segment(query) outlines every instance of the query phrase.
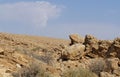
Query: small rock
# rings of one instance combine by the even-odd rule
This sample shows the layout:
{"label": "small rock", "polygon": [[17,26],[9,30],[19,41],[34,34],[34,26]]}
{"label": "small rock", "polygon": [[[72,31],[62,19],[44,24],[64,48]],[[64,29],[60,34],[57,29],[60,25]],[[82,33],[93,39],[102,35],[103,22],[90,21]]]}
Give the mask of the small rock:
{"label": "small rock", "polygon": [[6,73],[11,73],[11,69],[10,71],[9,69],[4,72]]}
{"label": "small rock", "polygon": [[17,67],[20,68],[21,68],[20,64],[16,64]]}
{"label": "small rock", "polygon": [[0,53],[4,52],[4,51],[1,47],[0,49]]}

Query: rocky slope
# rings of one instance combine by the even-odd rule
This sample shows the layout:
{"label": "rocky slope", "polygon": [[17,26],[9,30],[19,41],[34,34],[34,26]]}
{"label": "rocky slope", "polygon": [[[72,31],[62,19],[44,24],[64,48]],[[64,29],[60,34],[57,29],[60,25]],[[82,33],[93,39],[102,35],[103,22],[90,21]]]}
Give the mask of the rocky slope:
{"label": "rocky slope", "polygon": [[93,72],[99,77],[120,77],[120,38],[116,38],[113,40],[100,40],[95,37],[91,35],[87,35],[84,37],[82,37],[77,34],[73,34],[69,36],[70,38],[70,40],[57,39],[44,37],[31,36],[25,35],[20,35],[4,33],[0,33],[0,77],[13,77],[13,73],[17,72],[18,71],[23,68],[29,67],[31,63],[40,64],[42,67],[46,72],[50,72],[53,76],[54,77],[62,77],[62,76],[66,70],[74,69],[81,67],[85,69],[87,69]]}

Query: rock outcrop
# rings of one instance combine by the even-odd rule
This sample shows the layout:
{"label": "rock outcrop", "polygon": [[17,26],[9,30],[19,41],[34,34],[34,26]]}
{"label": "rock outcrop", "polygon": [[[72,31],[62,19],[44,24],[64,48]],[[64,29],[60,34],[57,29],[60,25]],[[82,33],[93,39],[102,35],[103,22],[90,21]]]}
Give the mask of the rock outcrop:
{"label": "rock outcrop", "polygon": [[[52,77],[62,77],[63,73],[67,70],[74,69],[83,68],[81,69],[86,69],[93,73],[99,77],[120,77],[120,38],[117,38],[113,40],[100,40],[95,37],[91,35],[87,35],[84,37],[82,37],[77,34],[75,34],[69,35],[70,41],[68,40],[63,40],[49,39],[43,38],[41,39],[37,37],[16,35],[12,35],[8,34],[0,33],[0,77],[13,77],[12,73],[16,72],[21,69],[26,68],[30,68],[30,63],[36,63],[31,66],[40,67],[35,65],[37,64],[41,66],[45,71],[52,74]],[[22,71],[23,72],[26,70]]]}
{"label": "rock outcrop", "polygon": [[108,57],[118,57],[120,60],[120,38],[116,38],[113,42],[112,44],[109,48],[107,54]]}
{"label": "rock outcrop", "polygon": [[[63,61],[63,62],[65,61],[67,67],[67,61],[72,63],[75,62],[76,64],[76,66],[80,66],[91,70],[91,71],[95,73],[100,77],[120,77],[120,38],[117,38],[112,41],[113,40],[100,40],[95,37],[91,35],[86,35],[85,38],[82,37],[76,34],[73,34],[69,36],[71,41],[70,45],[64,48],[63,49],[61,54],[61,58]],[[72,67],[73,64],[68,63],[68,65],[71,65],[68,68]],[[78,60],[78,64],[77,62]]]}

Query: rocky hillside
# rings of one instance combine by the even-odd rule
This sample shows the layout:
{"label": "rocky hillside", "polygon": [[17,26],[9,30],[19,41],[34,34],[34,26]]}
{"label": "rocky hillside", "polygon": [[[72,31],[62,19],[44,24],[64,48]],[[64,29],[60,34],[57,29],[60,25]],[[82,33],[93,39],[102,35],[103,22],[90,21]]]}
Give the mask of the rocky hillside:
{"label": "rocky hillside", "polygon": [[[87,35],[84,37],[82,37],[77,34],[73,34],[69,36],[70,40],[57,39],[53,38],[43,37],[32,36],[24,35],[11,34],[5,33],[0,33],[0,77],[48,77],[50,76],[45,76],[48,74],[52,76],[50,77],[120,77],[120,38],[116,38],[113,40],[100,40],[95,37],[91,35]],[[39,75],[37,74],[40,70],[36,72],[36,71],[38,68],[42,69],[42,75],[40,71]],[[77,72],[80,74],[71,75],[69,74],[78,73],[75,71],[79,71]],[[68,72],[72,69],[72,73]],[[86,70],[84,73],[83,68],[84,69]],[[80,68],[83,70],[78,70]],[[86,73],[87,70],[89,72],[87,73]],[[79,73],[82,71],[83,73]],[[27,75],[29,74],[30,76]],[[44,72],[44,76],[43,75]]]}

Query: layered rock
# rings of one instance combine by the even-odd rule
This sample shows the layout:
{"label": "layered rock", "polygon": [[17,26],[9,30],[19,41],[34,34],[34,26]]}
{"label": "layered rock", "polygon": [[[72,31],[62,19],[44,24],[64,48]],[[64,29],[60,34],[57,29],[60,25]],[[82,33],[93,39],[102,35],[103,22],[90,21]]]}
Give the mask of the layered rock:
{"label": "layered rock", "polygon": [[72,34],[70,35],[69,36],[69,37],[71,41],[70,45],[77,44],[75,43],[80,43],[80,44],[84,43],[84,38],[80,36],[77,34]]}
{"label": "layered rock", "polygon": [[110,57],[118,57],[120,60],[120,38],[116,38],[113,42],[109,49],[108,48],[107,56]]}
{"label": "layered rock", "polygon": [[61,56],[63,60],[69,60],[67,59],[72,60],[76,60],[80,59],[83,55],[84,54],[85,46],[81,44],[74,44],[74,45],[66,47],[62,52],[62,56]]}
{"label": "layered rock", "polygon": [[63,64],[65,60],[66,61],[65,64],[67,67],[67,63],[69,67],[67,68],[72,67],[73,64],[72,64],[69,66],[68,60],[69,62],[71,61],[77,63],[76,65],[78,66],[78,65],[88,69],[95,73],[100,77],[120,77],[120,38],[116,38],[116,39],[112,41],[113,40],[100,40],[95,37],[91,35],[86,35],[85,38],[82,37],[76,34],[73,34],[69,36],[71,41],[70,45],[63,48],[61,55],[61,59],[63,60]]}

